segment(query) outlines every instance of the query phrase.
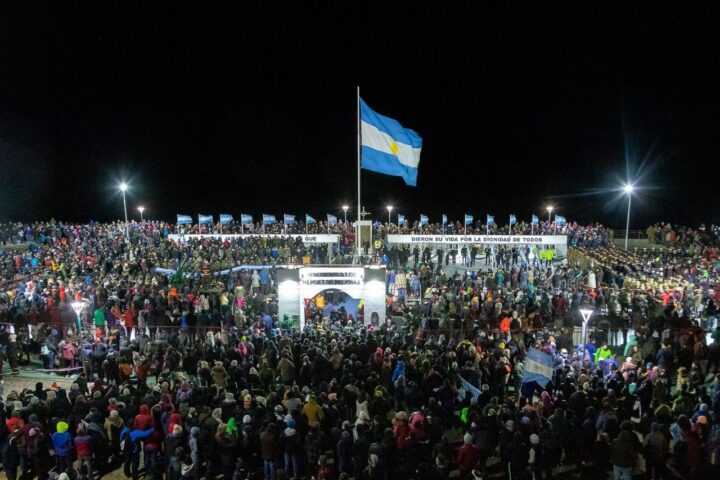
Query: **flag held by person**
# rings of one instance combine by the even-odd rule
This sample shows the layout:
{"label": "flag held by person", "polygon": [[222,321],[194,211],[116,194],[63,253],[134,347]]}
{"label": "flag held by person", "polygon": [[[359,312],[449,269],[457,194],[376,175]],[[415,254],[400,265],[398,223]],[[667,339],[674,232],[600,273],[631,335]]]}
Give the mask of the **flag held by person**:
{"label": "flag held by person", "polygon": [[422,139],[415,131],[402,127],[398,121],[379,114],[370,108],[363,99],[359,99],[360,105],[361,145],[361,167],[374,172],[394,176],[402,177],[406,184],[410,186],[416,186],[419,162],[422,145]]}
{"label": "flag held by person", "polygon": [[308,214],[306,214],[306,222],[304,222],[308,225],[315,224],[316,222],[316,221],[313,217]]}
{"label": "flag held by person", "polygon": [[241,222],[243,225],[252,224],[253,222],[253,220],[252,215],[248,214],[241,214]]}
{"label": "flag held by person", "polygon": [[267,214],[263,214],[262,218],[263,220],[263,224],[266,225],[271,225],[277,223],[276,219],[274,215]]}
{"label": "flag held by person", "polygon": [[481,392],[480,390],[462,377],[458,376],[460,380],[461,384],[459,390],[461,390],[461,394],[459,391],[458,397],[460,401],[464,401],[466,392],[470,394],[472,399],[476,399],[480,396]]}
{"label": "flag held by person", "polygon": [[536,382],[543,388],[551,381],[554,373],[553,366],[553,357],[534,348],[530,348],[527,353],[524,373],[522,379],[522,383]]}
{"label": "flag held by person", "polygon": [[327,214],[327,221],[328,225],[333,226],[337,224],[337,217],[333,215],[329,214]]}
{"label": "flag held by person", "polygon": [[398,225],[403,225],[405,222],[405,216],[401,214],[398,214]]}
{"label": "flag held by person", "polygon": [[428,220],[428,216],[426,215],[421,214],[420,217],[420,225],[423,226],[428,225],[429,221]]}
{"label": "flag held by person", "polygon": [[443,224],[447,224],[448,220],[448,219],[446,214],[442,214],[442,222]]}
{"label": "flag held by person", "polygon": [[532,215],[532,221],[531,219],[532,225],[538,225],[539,223],[539,219],[537,215]]}
{"label": "flag held by person", "polygon": [[465,214],[464,217],[464,223],[465,225],[469,225],[473,223],[473,215],[467,214]]}
{"label": "flag held by person", "polygon": [[232,222],[233,220],[233,216],[229,214],[220,214],[220,223],[223,224],[228,224]]}
{"label": "flag held by person", "polygon": [[509,223],[511,226],[517,224],[516,217],[514,214],[510,214]]}
{"label": "flag held by person", "polygon": [[294,223],[295,223],[295,215],[288,214],[284,214],[284,224],[286,225],[290,225]]}
{"label": "flag held by person", "polygon": [[188,224],[192,224],[193,223],[192,216],[188,215],[177,214],[177,224],[182,225]]}
{"label": "flag held by person", "polygon": [[210,224],[214,223],[213,220],[213,216],[211,215],[205,215],[199,214],[198,216],[199,222],[197,223],[202,224]]}
{"label": "flag held by person", "polygon": [[565,217],[557,215],[555,217],[556,224],[559,226],[563,226],[566,224],[566,220]]}
{"label": "flag held by person", "polygon": [[490,215],[488,214],[486,218],[486,224],[487,226],[494,225],[494,215]]}

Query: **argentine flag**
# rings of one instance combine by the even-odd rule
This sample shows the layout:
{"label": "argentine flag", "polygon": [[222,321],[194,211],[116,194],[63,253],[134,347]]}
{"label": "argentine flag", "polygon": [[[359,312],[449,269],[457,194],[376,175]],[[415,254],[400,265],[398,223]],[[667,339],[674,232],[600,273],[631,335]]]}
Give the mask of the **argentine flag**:
{"label": "argentine flag", "polygon": [[220,220],[221,224],[227,224],[232,222],[233,220],[233,216],[229,214],[220,214]]}
{"label": "argentine flag", "polygon": [[306,214],[306,222],[304,222],[308,225],[315,224],[316,222],[316,221],[313,217],[308,214]]}
{"label": "argentine flag", "polygon": [[253,222],[253,220],[252,215],[248,214],[241,214],[241,222],[243,225],[252,224]]}
{"label": "argentine flag", "polygon": [[566,223],[566,221],[565,217],[556,215],[555,218],[556,224],[559,226],[564,226]]}
{"label": "argentine flag", "polygon": [[422,142],[422,138],[414,131],[403,127],[395,120],[376,113],[360,98],[361,144],[361,167],[368,170],[383,174],[402,177],[407,185],[416,187]]}
{"label": "argentine flag", "polygon": [[448,219],[446,214],[442,214],[442,222],[443,224],[447,224],[448,220]]}
{"label": "argentine flag", "polygon": [[517,223],[516,218],[517,217],[513,214],[511,214],[509,219],[509,223],[511,226],[516,224]]}
{"label": "argentine flag", "polygon": [[177,224],[182,225],[187,224],[191,224],[193,223],[192,216],[188,215],[177,214]]}
{"label": "argentine flag", "polygon": [[288,214],[284,214],[284,224],[286,225],[290,225],[294,223],[295,223],[295,215]]}
{"label": "argentine flag", "polygon": [[494,216],[488,214],[486,220],[486,222],[487,226],[494,225]]}
{"label": "argentine flag", "polygon": [[329,214],[327,214],[327,221],[328,225],[333,226],[337,224],[337,217],[333,215]]}
{"label": "argentine flag", "polygon": [[277,223],[276,219],[274,215],[267,214],[263,214],[263,224],[266,225],[271,225]]}
{"label": "argentine flag", "polygon": [[428,225],[428,216],[421,214],[420,217],[420,225],[423,226]]}
{"label": "argentine flag", "polygon": [[211,215],[205,215],[199,214],[198,216],[199,220],[199,224],[212,224],[213,222],[213,216]]}
{"label": "argentine flag", "polygon": [[532,225],[538,225],[539,223],[539,219],[537,215],[532,215]]}
{"label": "argentine flag", "polygon": [[405,216],[401,214],[398,214],[398,225],[403,225],[405,222]]}
{"label": "argentine flag", "polygon": [[473,222],[473,215],[465,214],[464,217],[464,224],[467,225],[472,224]]}
{"label": "argentine flag", "polygon": [[553,366],[553,358],[549,355],[531,347],[527,353],[524,373],[522,379],[522,383],[537,382],[543,389],[552,379],[554,371]]}

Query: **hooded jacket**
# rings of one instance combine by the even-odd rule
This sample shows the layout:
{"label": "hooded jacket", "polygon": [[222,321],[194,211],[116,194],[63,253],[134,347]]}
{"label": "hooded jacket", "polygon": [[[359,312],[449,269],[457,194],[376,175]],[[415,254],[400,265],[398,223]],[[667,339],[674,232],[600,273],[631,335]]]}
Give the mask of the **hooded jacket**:
{"label": "hooded jacket", "polygon": [[134,426],[136,430],[146,430],[154,427],[154,419],[150,413],[149,407],[145,404],[140,406],[139,412],[141,412],[135,417]]}
{"label": "hooded jacket", "polygon": [[55,455],[62,457],[69,456],[73,448],[73,441],[72,437],[68,431],[68,423],[60,421],[56,427],[56,433],[52,433],[52,442]]}

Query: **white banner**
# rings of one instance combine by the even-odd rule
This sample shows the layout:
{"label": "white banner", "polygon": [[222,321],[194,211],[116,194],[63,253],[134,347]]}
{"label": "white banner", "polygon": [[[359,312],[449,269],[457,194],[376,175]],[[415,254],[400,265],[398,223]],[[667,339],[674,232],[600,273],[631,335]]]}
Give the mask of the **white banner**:
{"label": "white banner", "polygon": [[183,242],[189,240],[207,238],[218,238],[223,240],[232,239],[257,237],[272,238],[282,238],[291,237],[294,239],[300,237],[305,244],[318,244],[339,243],[339,235],[331,234],[267,234],[259,233],[257,234],[188,234],[184,235],[178,234],[172,234],[168,235],[169,239],[174,241]]}
{"label": "white banner", "polygon": [[394,244],[427,244],[431,243],[440,244],[484,244],[549,245],[567,245],[567,235],[459,235],[406,235],[390,234],[388,237],[388,242]]}

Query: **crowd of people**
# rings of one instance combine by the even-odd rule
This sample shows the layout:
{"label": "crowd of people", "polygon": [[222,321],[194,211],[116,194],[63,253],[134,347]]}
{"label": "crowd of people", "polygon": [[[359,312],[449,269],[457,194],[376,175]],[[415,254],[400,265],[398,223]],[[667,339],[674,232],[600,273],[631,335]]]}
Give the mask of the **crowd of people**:
{"label": "crowd of people", "polygon": [[[291,235],[279,238],[169,240],[176,227],[160,222],[133,223],[126,239],[122,223],[73,225],[68,223],[0,224],[0,243],[27,243],[27,250],[8,248],[0,252],[0,323],[0,365],[8,363],[13,374],[21,374],[20,364],[39,354],[45,370],[73,377],[68,390],[52,382],[3,393],[0,428],[3,469],[8,478],[93,478],[120,468],[126,476],[177,479],[223,478],[418,479],[476,478],[489,475],[539,479],[574,473],[597,478],[629,478],[641,471],[655,479],[675,475],[691,478],[717,473],[720,460],[720,375],[720,332],[717,328],[717,231],[671,227],[676,239],[654,250],[627,252],[610,246],[611,233],[601,226],[564,225],[571,247],[563,263],[540,257],[540,250],[466,246],[448,258],[448,247],[412,248],[381,243],[377,260],[387,262],[387,321],[381,325],[341,310],[329,318],[318,312],[302,332],[286,329],[278,315],[276,269],[288,264],[323,263],[352,251],[352,232],[343,226],[341,247],[306,245]],[[541,351],[554,365],[548,382],[522,382],[532,368],[529,349]],[[589,333],[583,336],[581,308],[593,308]],[[379,240],[398,226],[378,225],[374,228]],[[459,261],[483,263],[479,269],[452,268]],[[82,303],[79,325],[72,303]],[[525,226],[514,225],[513,233],[523,233]]]}

